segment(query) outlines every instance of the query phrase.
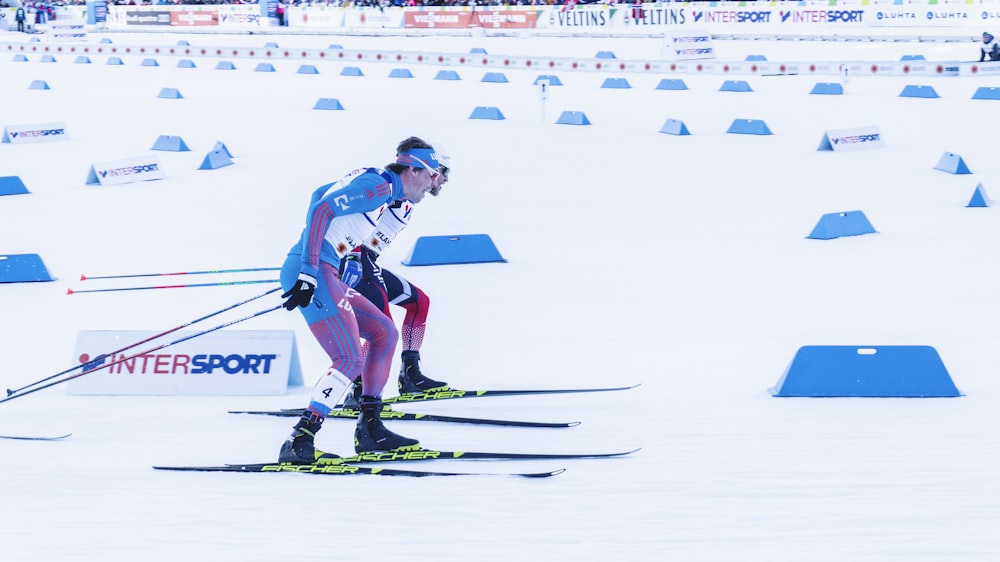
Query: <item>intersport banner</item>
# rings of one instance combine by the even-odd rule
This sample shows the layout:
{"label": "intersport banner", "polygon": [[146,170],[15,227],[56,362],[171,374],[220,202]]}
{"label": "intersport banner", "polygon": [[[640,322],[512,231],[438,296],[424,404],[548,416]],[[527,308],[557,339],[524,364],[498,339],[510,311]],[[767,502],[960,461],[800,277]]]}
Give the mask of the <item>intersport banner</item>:
{"label": "intersport banner", "polygon": [[[604,33],[630,34],[671,33],[692,27],[714,33],[780,33],[796,34],[854,32],[868,28],[900,27],[962,29],[977,35],[1000,21],[1000,0],[910,0],[905,4],[892,0],[807,0],[798,2],[679,2],[634,4],[626,3],[566,6],[446,7],[378,8],[315,6],[289,8],[289,28],[353,29],[402,28],[427,30],[508,29],[533,29],[577,34]],[[197,10],[182,6],[109,6],[108,26],[116,28],[161,25],[194,25],[247,28],[273,25],[261,19],[255,4],[200,5]],[[186,12],[188,16],[174,16],[172,12]],[[218,13],[216,21],[205,13]]]}

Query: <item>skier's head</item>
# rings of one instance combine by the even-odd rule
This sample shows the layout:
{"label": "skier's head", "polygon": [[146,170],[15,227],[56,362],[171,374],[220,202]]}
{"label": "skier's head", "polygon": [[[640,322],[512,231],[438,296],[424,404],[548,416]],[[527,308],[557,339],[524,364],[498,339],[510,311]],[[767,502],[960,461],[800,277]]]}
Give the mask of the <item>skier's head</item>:
{"label": "skier's head", "polygon": [[418,137],[410,137],[399,143],[397,147],[396,161],[387,165],[386,169],[399,174],[403,182],[405,197],[415,203],[420,202],[426,193],[430,192],[440,177],[440,164],[432,146]]}
{"label": "skier's head", "polygon": [[449,153],[438,143],[432,144],[418,137],[410,137],[400,142],[397,148],[397,163],[401,155],[412,152],[417,149],[429,149],[433,150],[433,156],[438,165],[437,174],[433,176],[432,187],[430,193],[436,197],[445,183],[447,183],[451,165]]}
{"label": "skier's head", "polygon": [[442,144],[436,142],[435,147],[435,154],[439,163],[439,175],[435,178],[434,183],[430,192],[434,196],[438,196],[442,188],[449,180],[449,176],[451,165],[451,161],[450,154]]}
{"label": "skier's head", "polygon": [[982,39],[984,43],[988,43],[992,41],[994,38],[994,36],[988,32],[984,32],[982,36]]}

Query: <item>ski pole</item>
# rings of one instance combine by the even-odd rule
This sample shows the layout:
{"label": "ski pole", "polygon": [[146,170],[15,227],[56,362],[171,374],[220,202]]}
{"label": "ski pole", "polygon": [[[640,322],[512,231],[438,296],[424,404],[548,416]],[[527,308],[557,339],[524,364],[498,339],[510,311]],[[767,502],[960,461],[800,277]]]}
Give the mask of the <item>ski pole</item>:
{"label": "ski pole", "polygon": [[281,268],[240,268],[236,269],[227,269],[196,271],[180,272],[158,273],[131,274],[125,275],[87,276],[81,273],[80,281],[99,279],[115,279],[145,277],[167,276],[190,275],[213,274],[273,271],[277,271]]}
{"label": "ski pole", "polygon": [[49,376],[29,384],[17,389],[7,389],[7,395],[9,396],[52,379],[71,372],[106,356],[118,354],[192,325],[233,309],[280,290],[280,287],[278,287],[206,315],[144,339],[113,351],[99,356],[93,360],[88,362],[79,364],[58,373]]}
{"label": "ski pole", "polygon": [[278,304],[271,308],[262,310],[252,314],[219,325],[178,339],[129,356],[123,357],[108,363],[103,364],[90,370],[83,371],[43,385],[33,387],[28,390],[0,399],[0,403],[6,402],[74,379],[133,359],[137,358],[192,339],[259,316],[283,308],[283,304]]}
{"label": "ski pole", "polygon": [[79,293],[107,292],[156,289],[186,288],[201,287],[236,285],[267,283],[276,283],[280,280],[275,279],[271,280],[257,280],[237,281],[174,285],[152,286],[117,288],[74,290],[68,287],[67,295]]}

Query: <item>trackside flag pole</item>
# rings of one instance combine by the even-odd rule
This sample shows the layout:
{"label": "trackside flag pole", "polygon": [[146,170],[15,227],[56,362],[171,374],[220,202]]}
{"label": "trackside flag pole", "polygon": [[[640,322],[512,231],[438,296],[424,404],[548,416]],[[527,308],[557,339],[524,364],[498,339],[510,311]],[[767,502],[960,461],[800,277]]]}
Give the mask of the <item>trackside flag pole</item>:
{"label": "trackside flag pole", "polygon": [[129,356],[123,357],[111,362],[105,363],[95,368],[62,378],[43,385],[35,386],[25,391],[10,395],[0,400],[1,403],[42,390],[109,367],[131,360],[192,339],[259,316],[283,308],[283,304],[278,304],[271,308],[265,309],[257,312],[178,339]]}
{"label": "trackside flag pole", "polygon": [[231,310],[280,290],[280,286],[265,292],[183,324],[159,333],[137,342],[99,356],[92,360],[86,363],[82,363],[24,386],[17,389],[7,389],[7,393],[8,397],[22,391],[78,369],[109,356],[113,356],[169,334],[183,329],[210,318]]}

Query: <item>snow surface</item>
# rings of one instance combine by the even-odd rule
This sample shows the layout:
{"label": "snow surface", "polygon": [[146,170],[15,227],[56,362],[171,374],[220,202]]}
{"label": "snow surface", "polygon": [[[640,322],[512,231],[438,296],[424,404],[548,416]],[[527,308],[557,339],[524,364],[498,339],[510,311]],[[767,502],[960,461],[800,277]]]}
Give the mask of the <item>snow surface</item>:
{"label": "snow surface", "polygon": [[[452,151],[455,171],[441,198],[427,198],[382,263],[427,290],[433,303],[423,354],[425,371],[460,388],[579,387],[642,383],[637,389],[617,393],[482,399],[408,406],[407,411],[583,423],[572,429],[494,428],[400,421],[389,426],[436,449],[514,451],[642,451],[614,460],[414,463],[407,467],[498,471],[567,468],[559,477],[541,480],[493,476],[425,479],[159,472],[151,466],[270,461],[295,420],[231,415],[226,410],[305,406],[305,388],[271,397],[71,396],[62,385],[0,404],[0,434],[74,434],[62,442],[0,441],[0,558],[11,561],[396,559],[426,560],[943,561],[1000,559],[1000,396],[997,281],[1000,222],[995,208],[965,208],[977,184],[997,192],[996,102],[970,99],[978,86],[998,86],[998,78],[853,77],[844,96],[809,95],[814,83],[839,77],[748,77],[753,93],[719,92],[724,76],[684,76],[688,91],[655,90],[661,76],[628,74],[632,89],[600,89],[605,75],[563,72],[544,109],[532,84],[539,71],[505,71],[510,83],[481,83],[478,69],[460,69],[461,81],[435,81],[436,66],[413,66],[413,80],[388,79],[391,64],[361,64],[365,77],[340,77],[341,62],[318,62],[319,75],[296,74],[297,62],[277,62],[275,73],[254,72],[251,61],[235,60],[236,71],[215,70],[216,58],[195,58],[197,69],[176,69],[176,58],[160,57],[160,67],[141,67],[141,56],[123,56],[124,66],[73,64],[73,56],[18,64],[0,56],[0,124],[66,122],[72,139],[51,144],[0,144],[0,175],[19,175],[33,193],[0,198],[0,252],[41,254],[57,282],[0,285],[0,383],[15,388],[70,367],[78,330],[165,330],[263,291],[258,285],[65,295],[80,276],[278,266],[298,234],[311,190],[357,166],[386,164],[397,141],[413,134],[437,140]],[[934,345],[964,397],[947,399],[805,399],[772,397],[769,392],[802,345]],[[621,58],[656,57],[659,39],[393,38],[200,35],[191,44],[366,48],[556,54],[615,50]],[[907,53],[933,60],[972,60],[974,44],[734,41],[717,44],[724,58],[763,53],[770,60],[897,60]],[[488,233],[509,263],[413,268],[398,265],[420,235]],[[159,135],[180,135],[193,151],[157,154],[169,176],[162,181],[105,187],[83,185],[91,163],[145,154]],[[325,371],[327,360],[298,315],[276,311],[231,329],[295,329],[308,384]],[[806,238],[822,214],[862,209],[879,233],[820,242]],[[878,125],[888,147],[853,154],[816,151],[825,130]],[[317,439],[321,449],[350,453],[353,423],[330,419]],[[229,147],[236,165],[209,171],[195,169],[217,140]],[[933,169],[944,152],[959,153],[975,174],[953,175]],[[772,136],[725,134],[734,119],[763,119]],[[174,44],[180,36],[114,34],[116,44]],[[933,85],[939,99],[899,98],[908,84]],[[565,110],[585,112],[592,126],[555,125]],[[499,106],[503,121],[468,119],[475,106]],[[667,118],[685,121],[690,137],[659,133]],[[345,111],[312,110],[320,97],[338,97]],[[226,320],[276,304],[277,298],[245,306]],[[158,99],[163,87],[179,88],[184,100]],[[48,81],[50,91],[27,89],[36,78]]]}

